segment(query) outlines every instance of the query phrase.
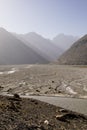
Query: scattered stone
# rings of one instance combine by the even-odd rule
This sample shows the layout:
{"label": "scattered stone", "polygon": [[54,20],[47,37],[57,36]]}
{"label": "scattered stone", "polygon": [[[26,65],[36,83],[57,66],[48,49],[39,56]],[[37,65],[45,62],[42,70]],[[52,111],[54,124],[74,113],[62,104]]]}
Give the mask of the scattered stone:
{"label": "scattered stone", "polygon": [[41,91],[37,89],[36,92],[40,92]]}
{"label": "scattered stone", "polygon": [[20,112],[19,111],[15,103],[11,101],[9,105],[8,104],[8,108],[16,112]]}
{"label": "scattered stone", "polygon": [[0,84],[0,90],[4,88],[4,86],[3,88]]}
{"label": "scattered stone", "polygon": [[68,110],[64,109],[60,109],[59,112],[68,113]]}
{"label": "scattered stone", "polygon": [[35,105],[38,105],[38,102],[36,100]]}
{"label": "scattered stone", "polygon": [[79,116],[73,113],[66,113],[68,114],[61,115],[57,115],[56,118],[57,119],[64,122],[71,122],[69,121],[75,119],[79,118]]}
{"label": "scattered stone", "polygon": [[79,118],[79,116],[73,113],[68,113],[64,115],[63,118],[68,119],[70,120]]}
{"label": "scattered stone", "polygon": [[35,104],[36,105],[38,105],[38,102],[36,100],[32,99],[31,98],[31,102]]}
{"label": "scattered stone", "polygon": [[54,83],[54,81],[51,82]]}
{"label": "scattered stone", "polygon": [[51,89],[51,87],[48,88]]}
{"label": "scattered stone", "polygon": [[58,90],[58,93],[62,93],[62,90]]}
{"label": "scattered stone", "polygon": [[48,122],[50,121],[46,120],[45,119],[44,124],[48,125],[50,123]]}
{"label": "scattered stone", "polygon": [[10,88],[6,91],[9,92],[13,91],[12,90],[12,88]]}
{"label": "scattered stone", "polygon": [[62,115],[56,115],[56,119],[58,119],[64,116]]}
{"label": "scattered stone", "polygon": [[20,99],[20,97],[16,92],[14,95],[14,98]]}
{"label": "scattered stone", "polygon": [[47,91],[44,93],[47,94],[49,92]]}
{"label": "scattered stone", "polygon": [[21,83],[19,83],[18,87],[22,87],[24,85]]}

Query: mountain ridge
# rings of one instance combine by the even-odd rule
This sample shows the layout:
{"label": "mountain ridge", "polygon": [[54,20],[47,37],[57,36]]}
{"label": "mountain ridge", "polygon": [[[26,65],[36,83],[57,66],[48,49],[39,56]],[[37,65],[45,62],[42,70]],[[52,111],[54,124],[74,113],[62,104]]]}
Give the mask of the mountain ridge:
{"label": "mountain ridge", "polygon": [[85,35],[77,41],[72,45],[70,49],[68,49],[63,55],[62,54],[58,60],[58,64],[62,64],[75,65],[87,65],[87,35]]}
{"label": "mountain ridge", "polygon": [[[27,41],[27,45],[30,46],[31,43],[32,48],[39,52],[40,55],[44,55],[42,56],[48,59],[48,60],[52,62],[53,61],[57,60],[58,56],[60,53],[60,49],[55,45],[48,39],[43,38],[41,35],[37,35],[39,34],[32,32],[34,33],[31,32],[24,35],[21,35],[21,37]],[[28,44],[29,41],[30,44]]]}
{"label": "mountain ridge", "polygon": [[6,30],[2,28],[0,28],[0,64],[25,64],[40,63],[47,63],[49,62],[35,52],[21,41],[18,39],[11,33]]}
{"label": "mountain ridge", "polygon": [[60,34],[59,34],[52,39],[54,40],[52,40],[54,44],[55,44],[60,48],[62,49],[62,53],[63,53],[71,47],[73,43],[77,41],[79,38],[79,37],[71,35],[67,35],[62,33]]}

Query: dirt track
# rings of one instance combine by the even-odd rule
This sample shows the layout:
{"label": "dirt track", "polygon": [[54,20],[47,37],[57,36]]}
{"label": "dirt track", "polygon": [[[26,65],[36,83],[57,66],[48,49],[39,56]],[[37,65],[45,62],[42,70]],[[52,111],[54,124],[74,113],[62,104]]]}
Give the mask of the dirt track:
{"label": "dirt track", "polygon": [[87,117],[83,116],[83,115],[72,112],[69,111],[49,104],[32,99],[25,99],[19,98],[17,95],[13,97],[6,97],[0,96],[0,130],[86,130],[87,128]]}

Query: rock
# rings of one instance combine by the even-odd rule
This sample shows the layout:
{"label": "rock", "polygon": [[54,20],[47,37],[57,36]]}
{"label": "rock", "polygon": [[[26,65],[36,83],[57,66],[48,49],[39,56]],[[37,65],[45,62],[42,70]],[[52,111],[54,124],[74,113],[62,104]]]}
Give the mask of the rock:
{"label": "rock", "polygon": [[40,92],[41,91],[37,89],[36,92]]}
{"label": "rock", "polygon": [[77,115],[72,113],[68,113],[68,114],[61,115],[57,115],[56,118],[57,119],[64,122],[68,122],[69,124],[70,120],[71,120],[79,118],[79,116],[77,116]]}
{"label": "rock", "polygon": [[64,116],[62,115],[56,115],[56,119],[58,119]]}
{"label": "rock", "polygon": [[0,90],[4,88],[4,86],[3,88],[0,84]]}
{"label": "rock", "polygon": [[47,94],[49,92],[47,91],[44,93]]}
{"label": "rock", "polygon": [[50,121],[46,120],[45,119],[44,124],[48,125],[50,123],[48,122]]}
{"label": "rock", "polygon": [[29,84],[24,81],[23,81],[19,83],[19,87],[23,87],[24,86]]}
{"label": "rock", "polygon": [[69,111],[65,109],[60,109],[59,112],[67,113]]}
{"label": "rock", "polygon": [[10,88],[6,91],[9,92],[13,91],[12,90],[12,88]]}
{"label": "rock", "polygon": [[54,83],[54,81],[51,82]]}
{"label": "rock", "polygon": [[63,117],[63,118],[71,120],[79,118],[79,116],[73,113],[67,113],[69,114],[65,114]]}
{"label": "rock", "polygon": [[22,87],[24,85],[21,83],[19,83],[18,87]]}
{"label": "rock", "polygon": [[58,93],[62,93],[62,90],[58,90]]}
{"label": "rock", "polygon": [[20,99],[20,97],[16,92],[14,95],[14,98]]}
{"label": "rock", "polygon": [[8,104],[8,108],[9,108],[14,111],[17,112],[19,112],[19,109],[18,111],[17,107],[15,103],[11,101],[9,105]]}

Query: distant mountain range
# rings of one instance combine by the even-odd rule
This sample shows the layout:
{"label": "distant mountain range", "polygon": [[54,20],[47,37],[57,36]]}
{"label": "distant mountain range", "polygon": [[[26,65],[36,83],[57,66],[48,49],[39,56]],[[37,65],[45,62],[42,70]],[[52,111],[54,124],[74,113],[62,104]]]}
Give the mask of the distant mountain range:
{"label": "distant mountain range", "polygon": [[56,61],[58,57],[61,53],[61,49],[57,48],[59,47],[57,46],[54,44],[53,44],[51,40],[43,38],[43,37],[38,34],[37,34],[33,32],[23,35],[20,36],[27,42],[25,42],[27,46],[31,47],[33,49],[38,53],[40,53],[38,54],[44,57],[44,58],[51,62],[54,61]]}
{"label": "distant mountain range", "polygon": [[[0,64],[37,64],[42,63],[40,64],[48,63],[52,62],[57,61],[58,57],[69,48],[72,44],[72,43],[78,39],[77,37],[69,36],[67,36],[63,34],[56,36],[53,40],[47,39],[46,39],[40,35],[34,32],[32,32],[25,34],[18,34],[9,32],[3,28],[0,28]],[[59,36],[59,41],[58,39]]]}
{"label": "distant mountain range", "polygon": [[28,64],[43,63],[48,63],[50,62],[46,60],[46,59],[39,55],[31,48],[27,46],[21,41],[14,36],[10,33],[4,29],[2,28],[0,28],[0,64],[5,64],[3,65],[8,64]]}
{"label": "distant mountain range", "polygon": [[61,54],[71,47],[71,45],[79,39],[79,37],[70,35],[61,34],[57,35],[57,36],[53,38],[52,42],[62,50],[61,53]]}
{"label": "distant mountain range", "polygon": [[68,50],[62,55],[60,57],[58,60],[58,63],[61,64],[76,65],[87,65],[87,35],[86,35],[81,38],[71,46],[72,47]]}
{"label": "distant mountain range", "polygon": [[[75,41],[78,39],[77,37],[65,35],[63,34],[61,34],[57,36],[52,40],[43,38],[42,36],[34,32],[29,32],[31,33],[23,34],[24,35],[20,34],[21,35],[15,34],[15,36],[21,40],[28,46],[32,48],[33,50],[46,59],[51,62],[54,61],[56,61],[61,54],[63,54],[63,52],[65,52],[73,43]],[[59,37],[59,41],[58,39]]]}

